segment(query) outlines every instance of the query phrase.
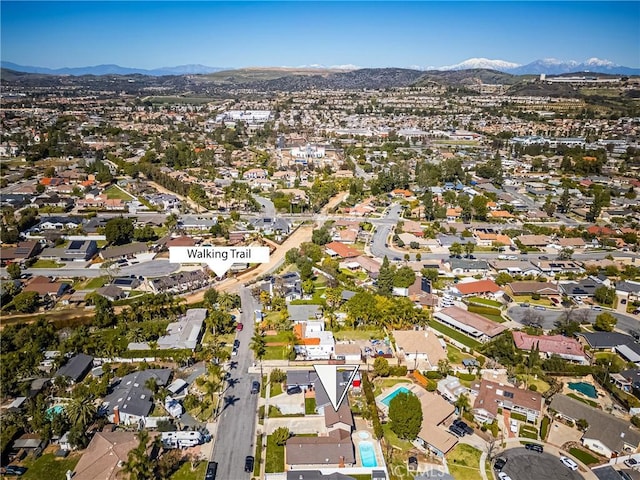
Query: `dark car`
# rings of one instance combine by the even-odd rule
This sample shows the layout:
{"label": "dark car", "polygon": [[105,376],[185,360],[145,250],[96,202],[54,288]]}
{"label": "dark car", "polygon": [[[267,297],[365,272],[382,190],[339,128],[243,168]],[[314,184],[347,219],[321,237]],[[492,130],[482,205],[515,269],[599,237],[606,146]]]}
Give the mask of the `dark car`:
{"label": "dark car", "polygon": [[458,426],[454,424],[453,424],[449,427],[449,431],[458,437],[462,437],[466,434],[465,429]]}
{"label": "dark car", "polygon": [[294,386],[287,389],[287,394],[290,395],[297,394],[302,392],[302,390],[300,386]]}
{"label": "dark car", "polygon": [[417,457],[413,456],[410,456],[408,459],[408,469],[411,470],[417,470],[418,468],[418,461]]}
{"label": "dark car", "polygon": [[234,349],[237,349],[240,345],[240,341],[237,339],[235,339],[234,342]]}
{"label": "dark car", "polygon": [[474,433],[474,430],[467,424],[463,421],[459,419],[457,419],[452,423],[455,425],[460,428],[464,430],[466,434],[470,435]]}
{"label": "dark car", "polygon": [[245,460],[245,464],[244,469],[245,472],[253,472],[254,466],[254,457],[252,456],[247,456]]}
{"label": "dark car", "polygon": [[507,460],[503,458],[499,458],[495,461],[494,465],[494,469],[498,471],[501,471],[505,464],[506,464]]}
{"label": "dark car", "polygon": [[9,465],[5,467],[3,475],[12,476],[20,476],[27,472],[27,468],[25,467],[14,465]]}
{"label": "dark car", "polygon": [[543,453],[543,446],[538,444],[528,443],[524,445],[526,449],[534,451],[539,453]]}
{"label": "dark car", "polygon": [[205,480],[215,480],[216,475],[217,471],[217,462],[209,462],[207,468],[205,476]]}
{"label": "dark car", "polygon": [[252,394],[256,394],[259,393],[260,389],[260,382],[256,381],[253,381],[252,384],[251,392]]}

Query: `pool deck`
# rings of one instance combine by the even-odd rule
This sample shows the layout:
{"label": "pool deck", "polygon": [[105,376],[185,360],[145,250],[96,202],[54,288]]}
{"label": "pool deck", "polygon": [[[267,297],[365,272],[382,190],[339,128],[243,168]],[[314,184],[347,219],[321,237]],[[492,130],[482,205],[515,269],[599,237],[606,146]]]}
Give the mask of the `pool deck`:
{"label": "pool deck", "polygon": [[421,396],[424,391],[421,387],[412,383],[399,383],[391,387],[387,388],[380,394],[375,398],[375,400],[379,408],[380,408],[386,413],[388,413],[388,406],[381,401],[397,390],[403,388],[413,393],[417,396]]}
{"label": "pool deck", "polygon": [[[385,464],[380,445],[378,440],[376,440],[371,431],[360,429],[352,432],[352,440],[354,445],[356,460],[356,465],[359,467],[376,469],[377,468],[382,468]],[[373,445],[377,466],[375,467],[364,467],[362,464],[362,460],[359,447],[361,442],[368,442]],[[361,437],[361,433],[363,437],[366,433],[366,438]]]}

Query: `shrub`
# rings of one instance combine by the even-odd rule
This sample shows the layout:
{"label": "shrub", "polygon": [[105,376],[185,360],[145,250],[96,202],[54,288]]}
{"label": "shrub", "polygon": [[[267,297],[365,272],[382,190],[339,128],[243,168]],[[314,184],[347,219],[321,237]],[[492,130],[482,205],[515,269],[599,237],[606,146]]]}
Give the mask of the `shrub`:
{"label": "shrub", "polygon": [[535,384],[531,384],[533,385],[529,385],[528,389],[534,392],[536,392],[538,388],[537,387]]}
{"label": "shrub", "polygon": [[475,374],[473,374],[457,372],[455,376],[464,381],[471,381],[475,380],[476,377]]}
{"label": "shrub", "polygon": [[408,371],[407,366],[403,365],[398,365],[400,366],[391,366],[389,372],[390,376],[406,376]]}
{"label": "shrub", "polygon": [[437,371],[427,371],[425,374],[425,376],[429,379],[433,379],[438,380],[443,378],[443,376]]}
{"label": "shrub", "polygon": [[437,384],[435,381],[429,380],[426,386],[425,387],[427,391],[432,392],[436,391],[437,389]]}
{"label": "shrub", "polygon": [[631,422],[632,424],[637,427],[640,428],[640,416],[636,415],[634,415],[633,417],[632,415]]}
{"label": "shrub", "polygon": [[539,293],[535,293],[534,291],[531,296],[532,300],[540,300],[541,296]]}

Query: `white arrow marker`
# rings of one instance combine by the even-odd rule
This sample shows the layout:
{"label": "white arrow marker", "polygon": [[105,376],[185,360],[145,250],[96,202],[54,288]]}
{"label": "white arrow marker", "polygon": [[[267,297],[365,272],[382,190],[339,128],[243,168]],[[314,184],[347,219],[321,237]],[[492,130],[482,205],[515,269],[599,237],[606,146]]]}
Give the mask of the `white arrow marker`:
{"label": "white arrow marker", "polygon": [[236,263],[268,263],[270,254],[269,247],[169,247],[169,262],[186,264],[203,263],[208,265],[211,270],[221,277]]}
{"label": "white arrow marker", "polygon": [[[321,383],[327,394],[335,411],[337,411],[346,396],[349,386],[351,385],[359,367],[358,365],[314,365],[315,370]],[[344,388],[339,397],[338,385],[342,378],[338,378],[338,367],[341,370],[352,370],[347,384]]]}

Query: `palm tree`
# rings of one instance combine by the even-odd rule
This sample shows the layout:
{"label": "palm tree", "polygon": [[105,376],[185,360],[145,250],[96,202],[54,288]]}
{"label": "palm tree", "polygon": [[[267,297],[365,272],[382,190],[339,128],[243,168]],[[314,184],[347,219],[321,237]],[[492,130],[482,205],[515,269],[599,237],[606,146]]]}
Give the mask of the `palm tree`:
{"label": "palm tree", "polygon": [[234,296],[230,294],[225,292],[220,294],[218,302],[221,309],[225,311],[230,311],[233,307],[235,302],[233,297]]}
{"label": "palm tree", "polygon": [[153,462],[148,454],[148,450],[150,445],[149,433],[145,430],[142,430],[138,433],[139,445],[129,452],[127,461],[124,464],[122,469],[128,476],[128,480],[149,480],[154,478],[153,471]]}
{"label": "palm tree", "polygon": [[251,340],[250,347],[254,354],[256,358],[260,362],[261,376],[261,380],[263,376],[262,365],[262,360],[266,353],[266,341],[264,332],[260,331],[256,331]]}
{"label": "palm tree", "polygon": [[467,395],[463,393],[458,398],[454,404],[459,410],[461,413],[466,411],[470,408],[470,404],[469,399]]}
{"label": "palm tree", "polygon": [[93,401],[93,396],[88,396],[86,397],[78,398],[74,399],[65,407],[65,411],[72,425],[80,424],[86,426],[91,422],[97,413],[97,409]]}

